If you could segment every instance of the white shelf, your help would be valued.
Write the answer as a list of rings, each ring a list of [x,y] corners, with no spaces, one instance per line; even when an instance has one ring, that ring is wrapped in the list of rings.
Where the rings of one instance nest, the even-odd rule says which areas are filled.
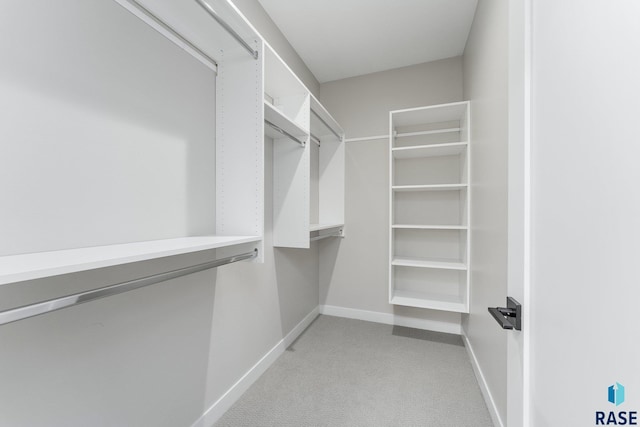
[[[467,270],[466,264],[460,261],[456,261],[440,259],[425,259],[419,258],[397,257],[393,257],[391,265],[395,266],[438,269],[459,270]]]
[[[395,133],[394,136],[396,138],[409,137],[416,136],[429,135],[447,133],[460,132],[461,128],[457,127],[455,128],[450,128],[438,129],[422,131],[413,132]]]
[[[467,184],[440,184],[438,185],[412,185],[394,186],[392,187],[393,191],[400,192],[428,191],[443,191],[462,190],[467,188]]]
[[[333,131],[339,135],[344,136],[344,131],[338,123],[312,93],[310,96],[310,110],[316,114],[311,114],[311,119],[313,132],[317,137],[330,136],[334,136]]]
[[[0,257],[0,285],[16,282],[95,269],[164,257],[261,241],[261,237],[255,236],[199,236],[130,243],[46,252],[24,254]]]
[[[339,228],[341,228],[345,225],[342,223],[331,223],[329,224],[310,224],[310,232],[320,231],[325,230]]]
[[[404,147],[398,147],[392,148],[392,153],[395,159],[421,158],[425,157],[448,156],[461,154],[467,147],[467,142],[456,142],[454,143],[436,144]]]
[[[462,101],[453,103],[436,105],[398,110],[393,111],[394,117],[394,125],[399,127],[408,126],[420,125],[428,123],[440,123],[454,121],[459,121],[465,117],[467,111],[468,101]]]
[[[393,224],[392,227],[394,229],[422,229],[445,230],[467,230],[468,226],[456,225],[426,225],[404,224]]]
[[[294,136],[304,140],[308,135],[308,131],[291,120],[275,107],[267,101],[264,101],[264,116],[265,120],[269,121],[283,130]],[[270,137],[275,139],[286,138],[286,137],[265,123],[265,133]]]
[[[463,297],[446,295],[401,290],[395,289],[390,299],[390,304],[431,309],[449,311],[453,312],[468,313],[468,309],[462,298]]]

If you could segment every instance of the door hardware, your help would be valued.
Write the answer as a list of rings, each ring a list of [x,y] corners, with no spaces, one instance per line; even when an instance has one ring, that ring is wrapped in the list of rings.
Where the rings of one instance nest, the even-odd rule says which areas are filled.
[[[496,321],[500,324],[503,329],[510,329],[521,330],[522,324],[522,308],[521,304],[511,297],[506,297],[507,307],[489,307],[488,310]]]

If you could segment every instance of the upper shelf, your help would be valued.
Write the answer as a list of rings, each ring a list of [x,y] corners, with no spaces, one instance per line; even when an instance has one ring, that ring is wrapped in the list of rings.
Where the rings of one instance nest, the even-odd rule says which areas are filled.
[[[392,151],[394,158],[399,159],[419,158],[428,157],[458,155],[462,153],[467,148],[467,142],[456,142],[454,143],[437,144],[392,148]]]
[[[464,117],[466,113],[468,102],[464,101],[449,104],[397,110],[391,112],[394,127],[402,127],[418,125],[426,123],[436,123],[456,121],[461,121]]]
[[[313,134],[319,138],[327,136],[340,136],[340,140],[344,135],[344,131],[338,123],[317,99],[312,93],[310,97],[311,109],[311,129]]]
[[[246,243],[259,242],[262,237],[254,236],[200,236],[111,245],[16,255],[0,257],[0,285],[58,275],[78,272],[128,263],[225,247]]]
[[[264,103],[264,119],[272,123],[288,133],[303,140],[308,136],[308,131],[291,120],[275,107],[265,100]],[[278,132],[270,126],[265,125],[265,133],[270,137],[275,139],[284,138],[284,135]]]
[[[412,132],[404,132],[400,133],[396,132],[394,135],[394,138],[398,138],[418,136],[432,135],[448,133],[453,133],[460,132],[461,128],[457,127],[453,128],[448,128],[428,130]]]

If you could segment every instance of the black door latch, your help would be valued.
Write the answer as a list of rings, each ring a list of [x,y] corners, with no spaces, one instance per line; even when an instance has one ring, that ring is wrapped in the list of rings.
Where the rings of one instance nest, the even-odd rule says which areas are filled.
[[[489,307],[488,310],[496,321],[500,324],[503,329],[510,329],[521,330],[522,326],[522,308],[521,304],[511,297],[506,297],[507,307]]]

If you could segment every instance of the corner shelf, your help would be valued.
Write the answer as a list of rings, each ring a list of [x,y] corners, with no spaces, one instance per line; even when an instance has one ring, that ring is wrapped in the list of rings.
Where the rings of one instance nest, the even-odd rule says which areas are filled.
[[[0,257],[0,285],[95,269],[177,255],[232,246],[247,243],[257,243],[263,239],[259,236],[199,236],[120,244],[15,255]]]

